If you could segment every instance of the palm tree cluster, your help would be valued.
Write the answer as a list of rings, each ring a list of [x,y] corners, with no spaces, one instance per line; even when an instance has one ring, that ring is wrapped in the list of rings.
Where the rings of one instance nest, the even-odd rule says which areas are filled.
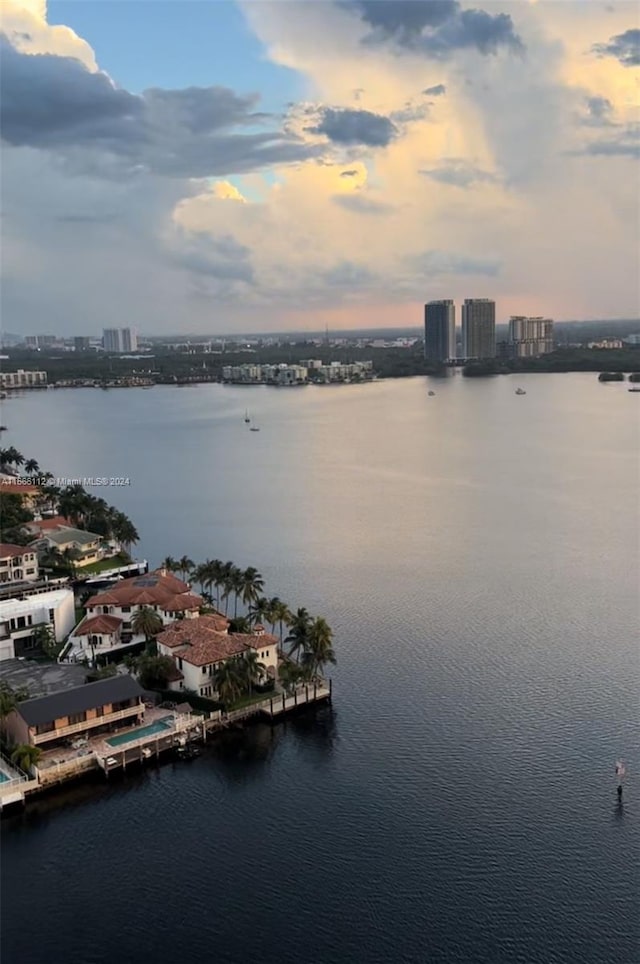
[[[121,511],[107,504],[104,499],[90,495],[80,484],[65,487],[59,492],[57,498],[58,512],[77,526],[104,537],[117,540],[129,551],[132,544],[138,541],[139,535],[131,520]]]
[[[259,661],[256,651],[248,651],[238,657],[229,659],[220,664],[213,677],[213,683],[222,703],[228,706],[242,697],[245,693],[252,694],[253,687],[264,679],[265,666]]]
[[[322,671],[327,664],[335,665],[337,661],[333,647],[333,632],[323,617],[312,618],[305,608],[299,608],[290,623],[290,631],[286,641],[289,645],[289,657],[295,658],[304,678],[311,679],[322,675]]]

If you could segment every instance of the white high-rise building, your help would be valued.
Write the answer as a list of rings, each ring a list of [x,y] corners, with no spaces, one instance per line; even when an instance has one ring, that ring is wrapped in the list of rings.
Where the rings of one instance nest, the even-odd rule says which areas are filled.
[[[534,357],[552,352],[554,348],[553,335],[553,321],[540,317],[512,316],[509,323],[509,349],[512,357]]]
[[[103,330],[103,347],[105,351],[116,353],[127,353],[137,351],[137,336],[135,331],[130,328],[109,328]]]

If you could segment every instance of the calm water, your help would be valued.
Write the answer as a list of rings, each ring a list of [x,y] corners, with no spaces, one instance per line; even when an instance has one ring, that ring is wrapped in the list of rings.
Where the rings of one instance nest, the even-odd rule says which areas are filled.
[[[155,566],[165,554],[228,558],[264,572],[268,591],[326,616],[336,632],[335,711],[219,742],[195,762],[164,766],[108,785],[82,786],[31,805],[23,816],[3,821],[3,964],[101,964],[139,961],[286,964],[639,964],[637,915],[640,790],[638,746],[639,639],[638,582],[638,397],[591,374],[427,382],[422,379],[325,389],[158,388],[151,391],[50,391],[5,402],[3,444],[13,444],[60,476],[129,476],[131,486],[100,493],[130,514],[141,532],[140,550]],[[629,762],[624,809],[615,807],[613,765],[619,755]],[[241,420],[247,404],[262,432],[249,433]]]

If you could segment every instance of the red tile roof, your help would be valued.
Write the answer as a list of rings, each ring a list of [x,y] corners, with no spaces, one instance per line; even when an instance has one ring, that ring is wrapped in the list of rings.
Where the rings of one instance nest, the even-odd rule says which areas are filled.
[[[183,608],[188,609],[198,608],[202,603],[202,598],[190,592],[190,586],[171,574],[162,574],[161,569],[146,575],[133,577],[119,582],[108,590],[89,599],[86,605],[86,609],[101,605],[131,606],[136,605],[157,605],[166,611],[179,611]],[[176,598],[188,593],[189,601],[184,606],[176,605]],[[173,608],[166,610],[166,603],[171,603]]]
[[[193,619],[179,621],[173,624],[157,636],[156,642],[175,651],[173,655],[195,666],[201,666],[216,663],[245,652],[249,649],[259,650],[272,645],[277,645],[277,637],[266,634],[257,636],[252,634],[229,634],[217,631],[214,627],[221,617],[206,615]]]
[[[34,554],[35,550],[28,546],[20,546],[13,544],[0,544],[0,558],[12,558],[22,556],[25,554]]]
[[[114,616],[104,614],[92,617],[85,618],[73,633],[76,636],[81,636],[93,634],[111,634],[117,630],[122,624],[122,620]]]
[[[184,646],[187,640],[194,642],[207,639],[213,634],[218,635],[226,635],[226,628],[229,622],[225,617],[218,614],[206,614],[193,619],[181,620],[175,622],[166,627],[156,638],[158,642],[169,648]]]
[[[162,603],[162,607],[165,612],[177,612],[196,609],[199,609],[203,602],[201,597],[192,593],[182,593]]]
[[[73,523],[69,520],[62,516],[55,516],[55,517],[43,519],[39,521],[34,521],[28,524],[27,528],[28,528],[32,531],[38,531],[43,532],[66,527],[73,528]]]

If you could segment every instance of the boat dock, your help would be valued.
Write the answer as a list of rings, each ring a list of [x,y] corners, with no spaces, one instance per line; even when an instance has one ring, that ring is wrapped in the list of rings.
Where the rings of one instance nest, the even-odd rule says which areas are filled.
[[[113,772],[126,772],[128,767],[159,759],[169,750],[180,751],[193,742],[205,743],[210,735],[241,726],[246,722],[262,720],[272,724],[303,707],[331,701],[332,687],[330,680],[320,680],[313,683],[299,685],[289,693],[279,693],[227,712],[218,710],[202,715],[178,710],[174,705],[164,704],[160,707],[148,707],[143,725],[91,739],[78,739],[71,747],[59,747],[46,752],[34,769],[34,776],[28,776],[5,758],[0,759],[0,809],[11,804],[24,803],[27,796],[100,770],[108,777]]]

